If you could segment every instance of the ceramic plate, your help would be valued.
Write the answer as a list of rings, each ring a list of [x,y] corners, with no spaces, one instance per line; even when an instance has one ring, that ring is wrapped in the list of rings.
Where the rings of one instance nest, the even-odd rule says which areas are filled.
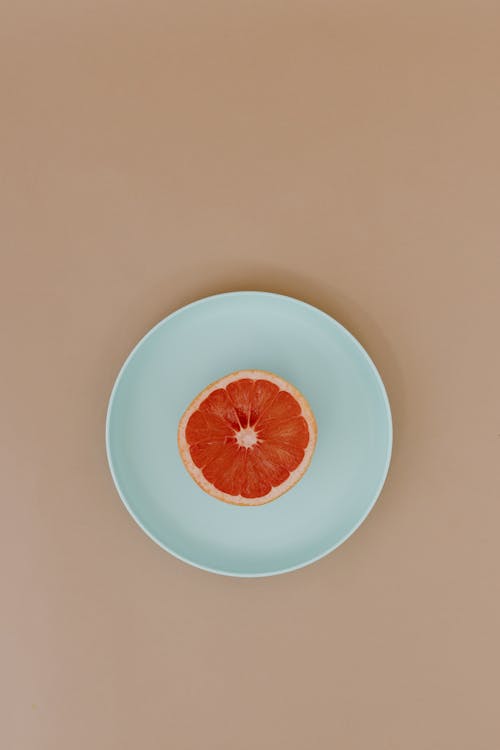
[[[286,572],[306,565],[326,555],[347,539],[366,517],[379,495],[389,468],[392,442],[392,424],[389,404],[381,378],[367,353],[347,330],[322,311],[290,297],[262,292],[237,292],[207,297],[180,309],[161,321],[139,342],[122,367],[112,391],[107,414],[106,440],[109,465],[120,497],[135,520],[152,539],[176,557],[205,570],[232,576],[264,576]],[[318,428],[318,441],[311,465],[299,483],[278,499],[261,507],[235,507],[212,498],[199,488],[185,470],[177,449],[177,424],[187,405],[208,384],[235,370],[258,369],[277,373],[303,392],[314,412]]]

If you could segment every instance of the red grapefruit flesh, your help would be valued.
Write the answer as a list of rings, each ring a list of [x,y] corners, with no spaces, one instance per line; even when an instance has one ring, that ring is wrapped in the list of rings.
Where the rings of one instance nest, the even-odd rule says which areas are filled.
[[[285,380],[274,374],[256,370],[245,370],[227,375],[206,388],[195,398],[180,420],[178,434],[179,451],[188,472],[203,490],[217,499],[238,505],[253,506],[268,503],[286,492],[303,476],[309,464],[315,447],[317,430],[313,414],[304,396]]]

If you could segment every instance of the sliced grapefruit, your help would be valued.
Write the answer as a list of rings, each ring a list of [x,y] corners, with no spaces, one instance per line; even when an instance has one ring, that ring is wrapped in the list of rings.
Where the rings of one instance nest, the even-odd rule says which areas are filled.
[[[178,438],[179,451],[187,471],[200,487],[213,497],[233,504],[249,506],[262,505],[275,499],[291,488],[304,474],[310,462],[316,442],[316,423],[312,412],[304,396],[288,382],[274,374],[257,370],[246,370],[232,373],[211,384],[196,397],[184,413],[179,423]]]

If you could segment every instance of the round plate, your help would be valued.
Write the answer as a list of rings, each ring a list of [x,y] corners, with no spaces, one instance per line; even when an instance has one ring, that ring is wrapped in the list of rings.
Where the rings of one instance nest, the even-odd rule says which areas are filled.
[[[263,576],[287,572],[317,560],[337,547],[360,525],[376,501],[388,472],[392,443],[392,424],[389,404],[383,383],[371,359],[353,336],[324,312],[291,297],[261,292],[235,292],[205,298],[181,308],[160,322],[139,342],[122,367],[111,394],[106,422],[106,441],[109,464],[119,495],[135,520],[152,539],[175,556],[202,569],[233,576]],[[307,399],[317,419],[318,439],[312,462],[300,483],[276,500],[261,507],[237,507],[214,499],[202,491],[185,470],[177,448],[177,426],[184,409],[205,386],[232,371],[253,368],[277,373],[298,388]]]

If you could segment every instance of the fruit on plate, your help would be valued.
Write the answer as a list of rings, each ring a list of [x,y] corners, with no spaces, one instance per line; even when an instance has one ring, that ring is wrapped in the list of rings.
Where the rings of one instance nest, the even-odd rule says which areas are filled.
[[[194,399],[181,418],[178,431],[178,444],[181,457],[188,472],[198,485],[212,497],[237,505],[250,506],[262,505],[276,499],[299,481],[308,467],[316,444],[317,428],[311,408],[302,394],[288,382],[275,374],[258,370],[242,370],[227,375],[208,386]]]

